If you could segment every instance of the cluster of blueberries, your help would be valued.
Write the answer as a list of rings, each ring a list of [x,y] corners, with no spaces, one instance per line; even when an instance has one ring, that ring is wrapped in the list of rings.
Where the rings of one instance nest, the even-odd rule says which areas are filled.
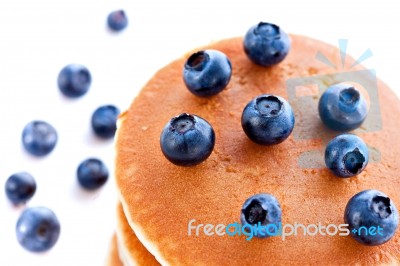
[[[60,224],[58,219],[54,212],[46,207],[29,207],[24,210],[17,221],[16,230],[17,239],[22,246],[29,251],[40,252],[50,249],[57,242],[60,232]],[[48,155],[55,147],[58,139],[57,131],[54,127],[45,121],[36,120],[27,124],[24,128],[22,134],[22,143],[26,151],[34,156],[40,157]],[[91,75],[89,71],[85,66],[78,64],[69,64],[62,69],[58,76],[58,87],[62,94],[69,98],[77,98],[86,94],[90,88],[91,82]],[[76,171],[78,182],[83,189],[90,190],[94,190],[99,188],[105,184],[108,179],[109,173],[107,166],[100,160],[96,158],[88,158],[80,163]],[[5,191],[8,198],[14,205],[24,204],[34,196],[36,189],[36,183],[34,177],[26,172],[20,172],[12,175],[8,178],[5,184]],[[113,105],[102,105],[93,112],[91,119],[91,126],[95,135],[100,138],[105,139],[111,139],[115,136],[117,118],[120,112],[118,108]],[[110,13],[107,18],[107,22],[109,29],[116,32],[124,29],[127,25],[128,21],[124,10],[117,10]]]
[[[193,166],[205,161],[210,155],[215,145],[215,134],[211,125],[204,119],[193,114],[183,113],[173,118],[166,124],[161,133],[160,142],[161,149],[166,158],[173,163],[180,166]],[[245,107],[242,113],[241,122],[243,130],[250,140],[261,145],[276,145],[288,138],[294,127],[295,119],[291,106],[285,99],[276,95],[265,94],[252,99]],[[349,225],[350,230],[362,227],[379,226],[385,229],[384,235],[353,235],[356,240],[367,245],[377,245],[385,243],[394,235],[398,224],[398,212],[395,206],[388,196],[378,190],[365,190],[352,197],[346,207],[344,219]],[[334,84],[323,93],[319,101],[319,115],[323,123],[332,130],[344,132],[356,129],[364,122],[368,112],[367,104],[361,93],[353,86],[346,84]],[[220,93],[229,83],[232,72],[231,62],[224,53],[214,50],[202,50],[191,55],[184,64],[183,75],[184,83],[190,92],[199,97],[208,97]],[[243,42],[244,50],[250,60],[259,65],[266,67],[280,63],[288,53],[291,45],[289,36],[276,25],[268,23],[261,22],[249,29],[244,38]],[[328,143],[325,150],[325,162],[327,167],[337,176],[344,178],[350,177],[360,174],[368,164],[368,147],[361,138],[353,134],[344,133],[337,136]],[[277,200],[270,194],[258,194],[247,199],[242,208],[241,220],[243,224],[255,225],[259,223],[265,225],[273,223],[278,224],[281,220],[281,209]]]

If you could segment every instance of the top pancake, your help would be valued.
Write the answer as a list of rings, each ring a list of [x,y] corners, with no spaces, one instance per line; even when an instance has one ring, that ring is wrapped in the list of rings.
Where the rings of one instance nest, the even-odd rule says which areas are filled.
[[[231,81],[223,92],[210,98],[200,98],[193,95],[186,89],[182,77],[183,66],[189,54],[161,69],[146,85],[127,111],[122,114],[116,140],[116,178],[127,219],[144,246],[163,264],[180,265],[221,265],[299,264],[320,264],[328,262],[338,264],[363,263],[367,264],[388,263],[400,259],[400,234],[398,230],[394,238],[386,244],[375,247],[363,246],[348,236],[292,236],[283,241],[280,237],[246,240],[244,236],[207,236],[203,233],[198,236],[188,236],[188,221],[196,218],[195,224],[228,224],[240,221],[240,213],[243,202],[249,197],[258,193],[270,193],[278,199],[282,208],[282,224],[343,224],[344,207],[353,195],[365,189],[377,189],[387,194],[400,208],[399,181],[398,175],[400,163],[399,120],[400,104],[393,92],[384,84],[371,78],[367,83],[376,89],[370,92],[371,110],[365,126],[355,132],[372,148],[370,156],[372,161],[359,176],[346,179],[336,177],[322,165],[324,148],[328,140],[336,134],[323,127],[317,113],[317,104],[320,92],[331,84],[367,76],[362,66],[351,67],[355,61],[348,57],[342,68],[339,49],[325,43],[302,36],[291,35],[292,47],[286,59],[277,66],[266,68],[253,64],[244,53],[241,38],[224,40],[202,48],[221,50],[231,59],[233,71]],[[216,136],[216,144],[212,154],[205,162],[194,167],[180,167],[172,164],[162,154],[159,141],[161,131],[169,119],[183,112],[192,113],[204,118],[213,126]],[[268,147],[258,145],[250,141],[241,128],[241,113],[246,104],[255,97],[264,93],[276,94],[288,99],[294,110],[296,121],[295,129],[288,139],[279,145]],[[334,68],[316,59],[318,53],[323,55],[338,68]]]

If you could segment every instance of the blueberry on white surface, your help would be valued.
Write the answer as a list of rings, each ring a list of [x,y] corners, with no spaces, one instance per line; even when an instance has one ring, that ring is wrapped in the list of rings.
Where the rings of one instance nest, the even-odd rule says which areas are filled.
[[[108,26],[111,30],[116,32],[121,31],[127,27],[128,23],[128,19],[125,11],[123,10],[115,10],[110,13],[107,18],[107,22]]]
[[[94,132],[98,137],[106,139],[114,137],[117,127],[117,121],[120,110],[113,105],[104,105],[97,108],[92,115],[91,120],[91,126]]]
[[[58,86],[61,92],[66,96],[70,98],[77,98],[82,96],[87,93],[90,87],[91,83],[91,75],[87,67],[79,64],[69,64],[64,67],[60,72],[58,76]]]
[[[44,156],[48,154],[53,150],[56,145],[58,138],[57,132],[54,127],[45,121],[36,120],[27,124],[24,128],[22,134],[22,142],[25,149],[31,154],[37,156]]]
[[[99,188],[103,186],[106,182],[108,180],[109,174],[108,168],[106,166],[102,161],[96,158],[89,158],[80,163],[77,170],[77,177],[78,181],[82,188],[89,190],[94,190]]]
[[[33,176],[26,172],[20,172],[12,175],[8,178],[5,184],[5,190],[7,197],[13,204],[17,205],[22,203],[26,203],[30,199],[31,199],[34,194],[36,190],[36,184],[35,180]]]
[[[35,252],[43,252],[48,250],[52,248],[56,243],[59,237],[60,233],[60,225],[59,221],[57,217],[53,211],[45,207],[31,207],[24,210],[17,221],[16,230],[17,239],[21,246],[30,251]]]

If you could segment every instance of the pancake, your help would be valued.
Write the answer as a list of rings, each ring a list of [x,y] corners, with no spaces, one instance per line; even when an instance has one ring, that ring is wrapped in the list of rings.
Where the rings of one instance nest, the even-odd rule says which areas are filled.
[[[134,232],[129,225],[126,218],[121,204],[119,204],[117,208],[117,226],[116,233],[118,241],[118,246],[119,256],[124,265],[148,265],[150,266],[155,265],[160,265],[151,253],[149,253],[136,236]]]
[[[111,240],[110,244],[109,251],[106,262],[105,266],[123,266],[123,265],[119,257],[117,243],[117,239],[115,234],[114,234]]]
[[[301,233],[287,238],[275,237],[246,241],[245,236],[209,236],[202,234],[188,236],[188,222],[195,218],[195,224],[228,224],[240,222],[241,207],[246,199],[257,193],[270,193],[281,203],[283,224],[342,224],[346,204],[353,195],[365,189],[377,189],[388,195],[394,203],[400,206],[399,179],[400,155],[399,129],[400,102],[392,91],[382,82],[375,79],[372,72],[357,64],[348,55],[343,66],[338,48],[304,36],[291,35],[292,47],[286,59],[276,66],[265,68],[253,64],[244,53],[241,38],[229,39],[214,43],[200,49],[215,49],[224,52],[232,62],[232,78],[226,89],[219,94],[210,98],[200,98],[193,95],[186,89],[182,77],[183,66],[190,53],[164,67],[147,83],[128,109],[120,116],[116,142],[116,180],[124,210],[130,225],[143,245],[164,265],[265,265],[290,264],[294,265],[357,264],[373,265],[400,262],[400,229],[388,243],[373,247],[361,245],[349,236],[305,236]],[[318,99],[322,91],[332,84],[345,81],[360,83],[363,90],[369,92],[370,110],[367,120],[355,133],[364,139],[370,149],[370,163],[359,176],[346,179],[335,177],[323,164],[323,151],[326,144],[335,134],[324,127],[318,116],[317,109]],[[172,164],[162,154],[159,141],[162,129],[171,118],[183,112],[195,114],[207,120],[215,129],[216,139],[214,151],[206,161],[194,167],[180,167]],[[287,99],[292,106],[296,117],[296,125],[290,137],[279,145],[266,147],[255,144],[247,138],[241,127],[241,113],[246,104],[255,97],[264,93],[276,94]]]

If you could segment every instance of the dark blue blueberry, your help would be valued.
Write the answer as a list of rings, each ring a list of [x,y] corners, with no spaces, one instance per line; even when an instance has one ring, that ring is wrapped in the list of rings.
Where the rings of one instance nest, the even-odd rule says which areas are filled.
[[[289,51],[291,44],[289,36],[278,26],[270,23],[260,22],[260,23],[251,27],[247,32],[244,38],[244,50],[250,60],[259,65],[264,66],[271,66],[280,63],[287,55]]]
[[[53,211],[45,207],[34,207],[25,209],[19,218],[17,222],[16,228],[16,232],[17,238],[20,244],[26,249],[33,252],[41,252],[46,251],[53,247],[57,241],[59,237],[60,233],[60,224],[58,219]]]
[[[246,200],[242,206],[241,215],[241,222],[243,226],[248,225],[256,225],[258,229],[256,236],[262,238],[278,234],[277,229],[281,221],[282,212],[279,203],[276,198],[269,194],[258,194],[254,195]],[[269,225],[275,225],[275,228],[271,227],[265,227]]]
[[[37,120],[29,123],[24,127],[22,135],[22,142],[24,147],[27,151],[33,155],[38,156],[42,156],[46,155],[51,152],[54,148],[57,142],[58,137],[56,131],[53,126],[52,126],[46,122]]]
[[[124,10],[117,10],[110,13],[107,18],[107,23],[110,29],[114,31],[120,31],[126,28],[128,24],[128,20],[126,14]]]
[[[63,68],[60,72],[58,76],[58,86],[61,92],[66,96],[72,98],[76,98],[82,96],[87,93],[90,87],[91,83],[91,75],[89,71],[85,66],[78,64],[69,64]]]
[[[79,166],[77,170],[77,178],[79,183],[84,189],[91,190],[97,189],[104,185],[108,179],[109,173],[108,169],[104,163],[100,160],[95,158],[90,158],[83,161]]]
[[[349,225],[349,229],[351,232],[352,237],[362,244],[371,246],[380,245],[390,240],[395,234],[399,222],[398,211],[394,204],[387,195],[377,190],[365,190],[358,193],[349,200],[345,209],[344,219],[345,223]]]
[[[243,129],[247,136],[256,143],[264,145],[271,145],[278,144],[285,140],[292,132],[295,122],[294,114],[291,107],[288,102],[279,96],[269,95],[265,94],[255,98],[247,104],[243,111],[241,121]]]
[[[325,153],[325,163],[328,168],[337,176],[342,177],[351,177],[357,175],[362,172],[367,165],[368,164],[369,156],[368,148],[364,142],[361,138],[355,135],[351,134],[342,134],[337,136],[329,142],[326,148]]]
[[[215,134],[213,129],[207,121],[197,116],[185,113],[171,119],[166,125],[161,133],[160,142],[161,148],[163,153],[168,160],[177,165],[184,166],[192,166],[201,163],[209,157],[214,147],[215,141]]]
[[[98,137],[103,138],[111,138],[115,135],[117,119],[120,112],[120,110],[116,107],[112,105],[104,105],[96,109],[92,116],[91,121],[91,125],[94,132]]]
[[[194,53],[190,56],[184,65],[183,76],[184,81],[188,89],[194,94],[198,96],[205,97],[215,95],[222,91],[228,84],[230,80],[232,71],[231,64],[229,60],[225,54],[216,50],[205,50]]]
[[[7,179],[5,186],[5,191],[8,198],[15,205],[27,202],[34,194],[36,190],[36,183],[34,178],[28,173],[24,172],[20,172],[12,175]]]
[[[343,84],[336,84],[329,87],[322,95],[319,101],[319,114],[322,121],[326,126],[333,130],[340,131],[349,131],[357,128],[362,124],[366,117],[368,112],[366,102],[364,98],[354,86],[341,83]]]

